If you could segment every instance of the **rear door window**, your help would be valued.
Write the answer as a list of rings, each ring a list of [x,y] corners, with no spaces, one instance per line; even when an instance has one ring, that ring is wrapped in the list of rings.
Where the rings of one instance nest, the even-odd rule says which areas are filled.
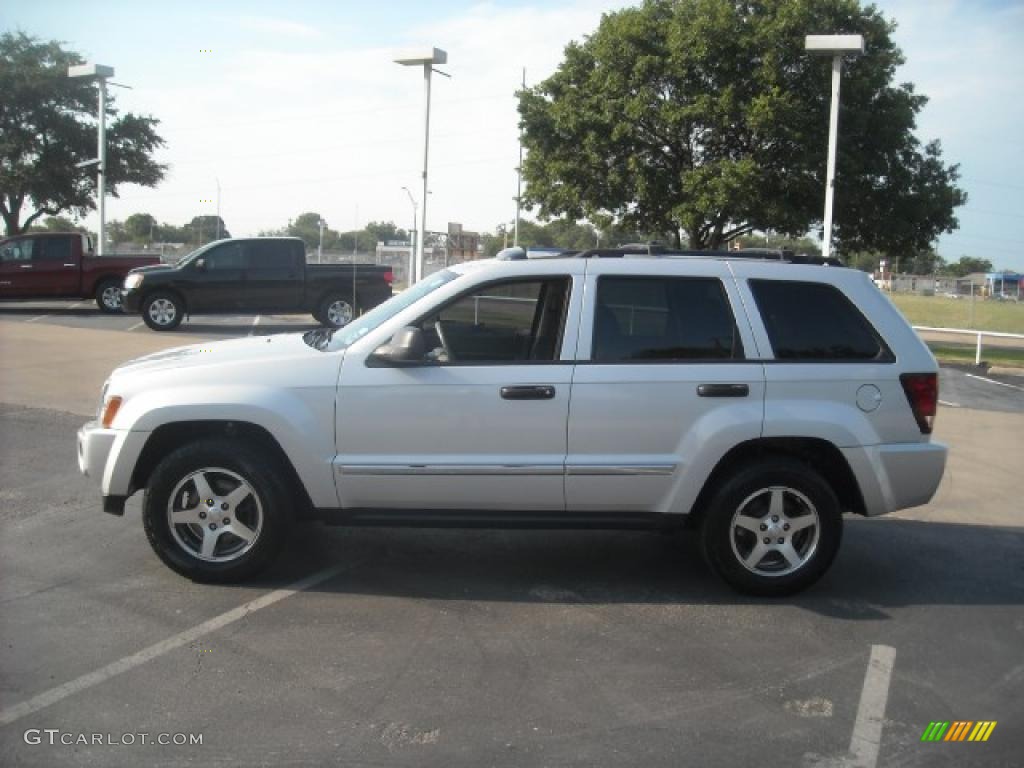
[[[857,308],[837,287],[825,283],[773,280],[750,280],[749,283],[777,359],[788,361],[892,361],[894,356],[874,328]]]
[[[42,238],[38,241],[36,249],[36,258],[41,258],[47,261],[53,261],[70,262],[72,259],[72,238],[70,237],[50,237]]]
[[[624,362],[707,361],[743,358],[742,348],[731,308],[721,281],[715,278],[601,277],[598,281],[591,359],[600,362]]]
[[[267,278],[271,277],[282,278],[294,272],[297,265],[295,252],[290,243],[277,241],[251,241],[246,246],[248,270],[252,276]]]

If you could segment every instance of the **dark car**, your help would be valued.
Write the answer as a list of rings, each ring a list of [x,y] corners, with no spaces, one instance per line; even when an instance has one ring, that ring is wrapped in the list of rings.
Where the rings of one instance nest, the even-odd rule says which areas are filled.
[[[321,324],[333,327],[344,326],[360,313],[381,303],[392,296],[393,273],[390,267],[367,264],[307,264],[303,240],[296,238],[236,238],[216,241],[196,250],[174,266],[156,266],[134,270],[125,278],[122,299],[125,312],[139,312],[149,328],[160,331],[173,330],[187,314],[246,314],[310,312]]]

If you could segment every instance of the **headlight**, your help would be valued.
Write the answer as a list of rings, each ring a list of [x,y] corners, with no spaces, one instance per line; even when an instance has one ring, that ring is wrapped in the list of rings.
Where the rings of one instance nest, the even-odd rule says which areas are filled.
[[[143,283],[144,275],[140,273],[129,273],[124,280],[124,289],[128,290],[138,288]]]

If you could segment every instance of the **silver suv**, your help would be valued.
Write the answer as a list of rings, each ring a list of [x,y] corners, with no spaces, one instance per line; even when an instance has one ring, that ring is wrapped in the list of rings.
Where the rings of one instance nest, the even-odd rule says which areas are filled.
[[[78,435],[80,469],[100,484],[106,511],[122,516],[126,497],[144,488],[143,521],[152,548],[169,567],[197,581],[227,581],[250,577],[273,561],[295,520],[316,519],[338,524],[469,525],[604,528],[698,527],[708,563],[728,582],[745,593],[788,594],[814,583],[828,569],[840,544],[843,512],[872,516],[929,502],[941,479],[947,449],[929,440],[938,398],[936,360],[867,274],[851,269],[737,257],[622,257],[474,261],[436,273],[340,330],[251,338],[182,348],[135,360],[116,369],[105,386],[97,418]]]

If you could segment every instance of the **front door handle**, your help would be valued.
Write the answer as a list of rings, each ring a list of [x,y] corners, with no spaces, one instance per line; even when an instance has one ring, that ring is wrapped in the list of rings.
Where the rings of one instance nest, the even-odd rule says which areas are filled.
[[[735,384],[718,383],[714,384],[702,384],[697,386],[697,394],[701,397],[747,397],[749,394],[749,386],[746,384]]]
[[[19,266],[22,269],[32,269],[34,265],[28,264],[23,264]]]
[[[555,398],[556,390],[554,386],[546,385],[529,385],[527,386],[504,386],[500,388],[500,397],[507,400],[547,400]]]

